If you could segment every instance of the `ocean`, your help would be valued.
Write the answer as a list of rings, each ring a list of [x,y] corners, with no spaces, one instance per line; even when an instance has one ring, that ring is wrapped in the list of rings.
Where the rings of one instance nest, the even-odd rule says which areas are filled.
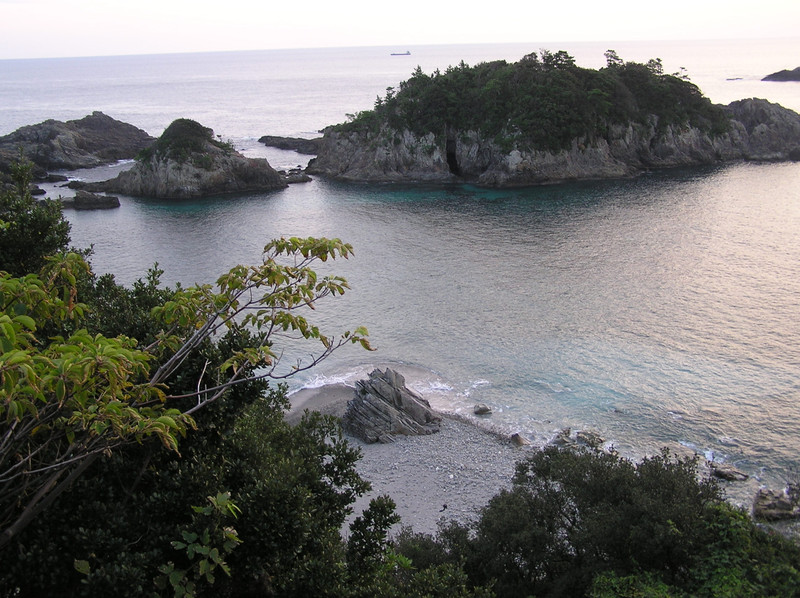
[[[666,446],[735,465],[753,476],[751,483],[779,487],[800,468],[800,163],[738,163],[722,166],[654,172],[633,179],[573,183],[512,190],[489,190],[466,185],[351,185],[320,178],[276,192],[190,201],[160,201],[122,196],[119,210],[68,213],[74,246],[94,248],[92,267],[130,285],[157,261],[167,284],[210,283],[234,264],[257,262],[268,239],[290,235],[338,236],[354,246],[356,256],[321,268],[346,276],[353,288],[342,298],[324,303],[310,316],[329,332],[368,326],[375,353],[347,348],[291,382],[291,390],[333,383],[352,384],[375,367],[394,367],[438,409],[469,415],[475,402],[488,403],[494,414],[478,423],[506,433],[519,432],[542,445],[564,428],[597,430],[620,453],[638,458]],[[427,73],[454,64],[518,58],[541,48],[570,51],[580,66],[603,67],[605,50],[614,49],[625,60],[663,59],[665,73],[683,69],[714,103],[759,96],[800,112],[800,83],[764,83],[761,76],[795,65],[800,39],[747,41],[527,44],[325,49],[0,61],[0,135],[46,119],[71,120],[98,110],[157,135],[176,117],[194,118],[250,156],[266,157],[277,169],[306,164],[308,157],[264,147],[256,140],[264,134],[312,137],[322,128],[367,108],[419,66]],[[72,177],[101,181],[128,164],[68,173]],[[70,191],[51,185],[51,197]]]

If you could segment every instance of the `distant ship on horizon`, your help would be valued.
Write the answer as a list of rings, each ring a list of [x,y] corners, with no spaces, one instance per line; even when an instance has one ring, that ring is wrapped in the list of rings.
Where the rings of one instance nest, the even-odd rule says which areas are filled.
[[[411,52],[407,50],[408,51],[402,52],[391,53],[392,56],[402,56],[411,55]]]

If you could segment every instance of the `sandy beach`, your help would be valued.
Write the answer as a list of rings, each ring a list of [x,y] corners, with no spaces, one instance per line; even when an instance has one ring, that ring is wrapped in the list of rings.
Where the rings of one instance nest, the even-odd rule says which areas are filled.
[[[518,447],[510,441],[481,428],[476,421],[462,420],[443,415],[441,432],[427,436],[399,437],[396,442],[388,444],[367,444],[353,437],[347,438],[363,452],[357,467],[359,473],[372,484],[372,491],[358,500],[354,506],[354,517],[368,505],[370,498],[386,494],[393,498],[402,521],[400,526],[411,526],[415,532],[435,533],[440,520],[456,520],[463,523],[477,518],[481,508],[502,489],[510,486],[516,462],[532,449]],[[291,396],[292,408],[287,415],[287,420],[294,421],[307,409],[338,416],[343,415],[354,389],[344,385],[330,385],[312,389],[304,389]]]

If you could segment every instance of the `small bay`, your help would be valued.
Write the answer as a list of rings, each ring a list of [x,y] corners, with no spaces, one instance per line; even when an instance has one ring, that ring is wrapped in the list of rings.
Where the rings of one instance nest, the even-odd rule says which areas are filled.
[[[359,379],[375,366],[400,367],[413,387],[441,409],[469,414],[474,403],[488,403],[494,412],[486,424],[505,432],[521,432],[541,445],[565,427],[596,430],[622,453],[637,457],[665,446],[683,447],[738,466],[763,482],[778,486],[800,465],[800,164],[741,164],[651,173],[630,180],[581,182],[522,189],[491,190],[467,186],[349,185],[320,179],[272,193],[176,202],[123,197],[119,210],[67,213],[76,247],[94,246],[93,267],[129,285],[157,261],[168,284],[210,283],[234,264],[256,262],[269,238],[292,235],[336,236],[354,245],[355,257],[321,269],[344,275],[353,287],[344,297],[322,304],[312,317],[331,332],[367,325],[376,353],[347,349],[293,382],[293,388]],[[174,117],[195,118],[251,155],[266,156],[279,169],[299,164],[308,158],[262,147],[255,141],[262,134],[313,136],[318,129],[366,107],[420,64],[424,70],[499,58],[514,60],[542,45],[411,47],[411,57],[391,57],[386,49],[305,50],[34,61],[0,61],[0,134],[49,118],[79,118],[96,109],[158,135]],[[662,56],[667,73],[682,66],[707,95],[719,103],[757,95],[800,110],[800,84],[761,83],[760,76],[794,65],[785,61],[798,53],[797,40],[726,42],[548,45],[573,52],[582,66],[602,66],[604,49],[615,48],[626,61]],[[109,178],[115,167],[68,174],[83,178]],[[51,186],[51,196],[69,191]]]

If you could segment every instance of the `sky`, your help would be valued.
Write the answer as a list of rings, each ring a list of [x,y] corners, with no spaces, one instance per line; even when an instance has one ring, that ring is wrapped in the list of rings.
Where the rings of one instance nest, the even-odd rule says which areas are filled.
[[[210,51],[365,46],[391,46],[400,49],[413,45],[470,43],[614,41],[703,39],[797,38],[800,32],[800,0],[671,0],[660,2],[644,0],[496,0],[466,3],[449,0],[279,0],[22,0],[0,0],[0,59],[85,56]]]

